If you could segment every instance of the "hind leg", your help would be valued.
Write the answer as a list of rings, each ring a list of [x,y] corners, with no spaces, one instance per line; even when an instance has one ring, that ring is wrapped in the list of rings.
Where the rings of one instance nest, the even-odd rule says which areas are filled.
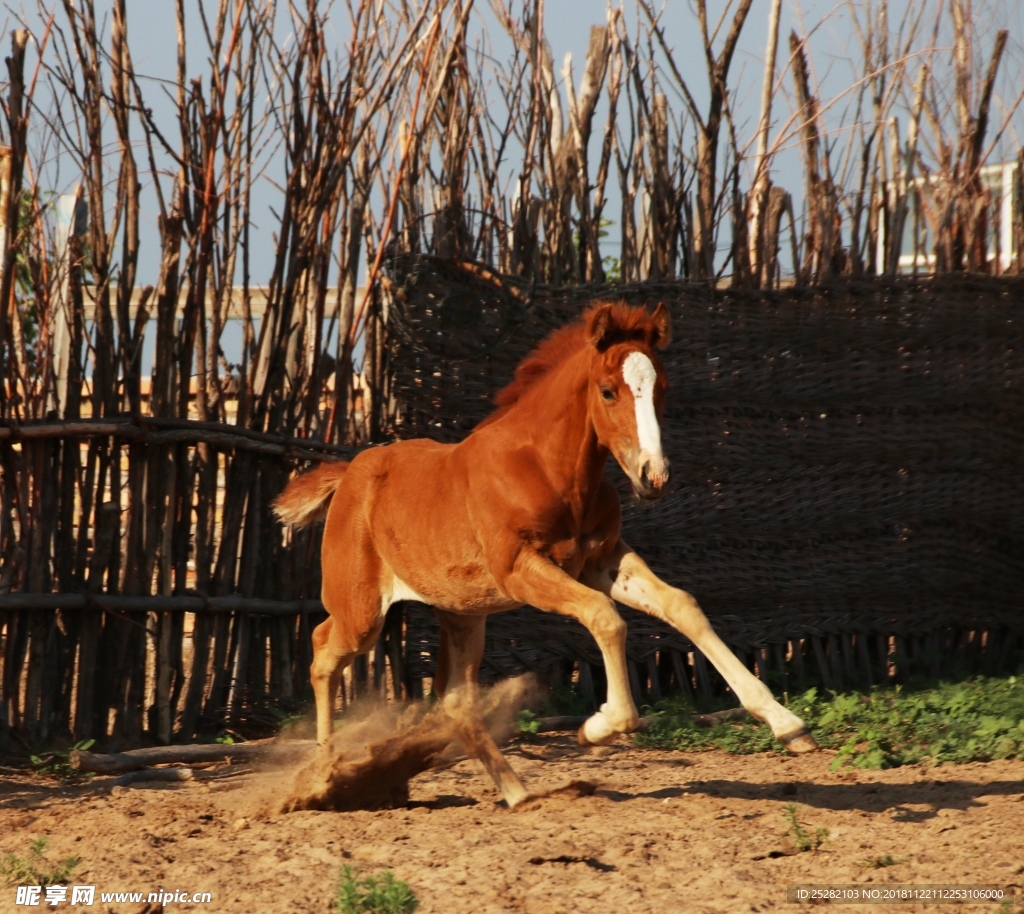
[[[348,632],[333,614],[315,629],[312,636],[314,656],[310,671],[317,712],[317,743],[322,746],[328,742],[333,732],[333,719],[341,676],[357,655],[366,653],[374,647],[379,637],[384,621],[378,597],[363,601],[356,601],[353,606],[362,606],[363,611],[357,614],[347,613],[344,619],[350,623]],[[357,626],[352,626],[352,620],[358,618],[362,622]]]
[[[345,668],[350,664],[356,655],[357,651],[346,651],[344,647],[331,643],[338,640],[333,618],[329,616],[326,620],[315,628],[312,637],[314,658],[310,668],[310,674],[316,705],[317,739],[318,746],[326,744],[333,731],[333,721],[340,681]]]
[[[373,649],[384,623],[384,609],[380,562],[374,551],[367,531],[359,527],[338,527],[348,515],[349,507],[336,496],[332,502],[325,529],[321,561],[323,572],[322,600],[330,617],[313,632],[314,658],[310,669],[317,710],[317,740],[320,745],[327,743],[333,733],[333,713],[342,673],[355,657]]]
[[[444,711],[454,719],[467,751],[479,759],[498,787],[509,807],[513,808],[528,796],[521,781],[502,754],[483,724],[478,707],[478,675],[484,647],[485,617],[463,616],[441,611],[435,611],[442,628],[442,642],[445,646],[445,666],[442,683],[435,676],[435,691],[442,700]]]

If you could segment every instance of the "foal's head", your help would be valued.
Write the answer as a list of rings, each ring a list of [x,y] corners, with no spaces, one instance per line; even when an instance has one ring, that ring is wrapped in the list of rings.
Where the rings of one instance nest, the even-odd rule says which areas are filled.
[[[672,337],[668,308],[662,302],[651,315],[645,309],[605,303],[593,307],[584,317],[586,338],[593,350],[587,396],[591,420],[599,440],[612,454],[630,479],[637,496],[652,500],[663,494],[670,475],[670,465],[662,451],[660,427],[668,385],[666,375],[656,351],[665,347]]]

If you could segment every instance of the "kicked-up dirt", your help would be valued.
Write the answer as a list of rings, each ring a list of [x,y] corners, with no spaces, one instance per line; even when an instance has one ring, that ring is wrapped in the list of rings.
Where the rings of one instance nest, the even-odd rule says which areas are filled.
[[[86,786],[64,787],[25,775],[0,775],[0,860],[10,853],[26,858],[33,840],[44,836],[48,860],[81,859],[67,885],[96,885],[94,905],[40,905],[48,910],[108,912],[328,912],[341,866],[348,865],[366,874],[390,867],[417,895],[423,914],[602,912],[733,912],[791,910],[786,887],[794,885],[988,884],[1016,893],[1017,900],[979,910],[1024,912],[1024,761],[876,771],[830,770],[833,752],[798,757],[638,750],[625,739],[609,747],[580,748],[571,734],[539,736],[505,752],[530,791],[550,794],[509,811],[477,761],[466,760],[413,777],[406,806],[380,811],[276,813],[294,786],[294,770],[258,770],[240,776],[109,789],[99,777]],[[210,903],[100,901],[102,892],[210,892]],[[0,887],[0,912],[20,912],[14,886]],[[942,907],[896,903],[847,910],[916,911]],[[791,821],[794,811],[808,842],[821,847],[802,851]],[[229,774],[241,766],[224,766],[205,774]]]

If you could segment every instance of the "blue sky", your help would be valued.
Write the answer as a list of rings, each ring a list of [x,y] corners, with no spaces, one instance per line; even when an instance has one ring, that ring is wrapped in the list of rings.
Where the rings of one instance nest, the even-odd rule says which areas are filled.
[[[787,37],[791,29],[810,37],[810,62],[822,99],[836,99],[825,115],[835,130],[850,130],[854,94],[848,90],[857,69],[858,44],[852,24],[851,9],[863,14],[866,0],[850,3],[837,0],[830,6],[795,0],[784,0],[780,30],[779,65],[784,66],[788,58]],[[173,0],[128,0],[129,39],[137,71],[145,77],[149,103],[166,118],[169,131],[174,132],[171,105],[161,106],[159,86],[175,91],[175,5]],[[756,0],[738,46],[730,79],[733,92],[732,105],[741,144],[753,138],[758,118],[769,0]],[[581,74],[591,25],[605,21],[606,4],[597,0],[545,0],[546,31],[558,73],[566,53],[571,53],[577,82]],[[675,61],[699,105],[706,103],[707,81],[692,4],[683,0],[664,3],[660,16],[669,45],[675,49]],[[1009,26],[1012,36],[1004,59],[1002,88],[1011,93],[1022,84],[1022,39],[1024,35],[1024,4],[1011,0],[975,0],[980,47],[989,48],[997,26]],[[251,217],[256,229],[256,260],[272,252],[276,191],[268,182],[255,200]],[[799,151],[791,140],[776,158],[773,179],[800,198],[802,176]],[[144,230],[152,234],[152,243],[144,243],[141,281],[153,282],[158,264],[155,209],[146,209]],[[204,72],[201,28],[195,0],[187,3],[190,39],[190,71]],[[792,114],[791,80],[784,75],[773,113],[775,139]],[[343,4],[335,4],[329,24],[341,46],[348,38]],[[8,28],[21,16],[39,34],[41,21],[34,9],[16,14],[9,7]],[[52,170],[54,191],[76,180],[72,169]],[[507,54],[507,41],[493,28],[489,29],[495,57]],[[906,10],[907,0],[889,0],[890,21],[896,23]],[[494,21],[486,0],[476,3],[477,25]],[[632,34],[640,13],[627,1],[624,12]],[[682,111],[682,101],[666,78],[670,106]],[[1011,133],[1004,144],[1005,155],[1013,155],[1021,140]],[[712,18],[728,6],[723,0],[709,2]],[[282,8],[279,40],[287,41],[287,16]],[[938,8],[942,0],[918,0],[931,11]],[[110,5],[97,2],[97,16],[103,18]],[[613,199],[606,210],[610,216],[618,209]],[[592,148],[600,142],[600,130],[595,130]],[[599,108],[595,122],[600,125],[603,113]],[[272,164],[267,176],[277,178]],[[208,14],[216,6],[206,0]],[[60,6],[51,0],[45,8]]]

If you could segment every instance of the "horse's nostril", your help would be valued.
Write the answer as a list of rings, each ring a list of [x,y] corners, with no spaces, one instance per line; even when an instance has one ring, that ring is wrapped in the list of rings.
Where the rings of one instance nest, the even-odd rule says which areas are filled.
[[[642,465],[640,474],[641,480],[646,483],[650,481],[651,465],[649,459]]]

